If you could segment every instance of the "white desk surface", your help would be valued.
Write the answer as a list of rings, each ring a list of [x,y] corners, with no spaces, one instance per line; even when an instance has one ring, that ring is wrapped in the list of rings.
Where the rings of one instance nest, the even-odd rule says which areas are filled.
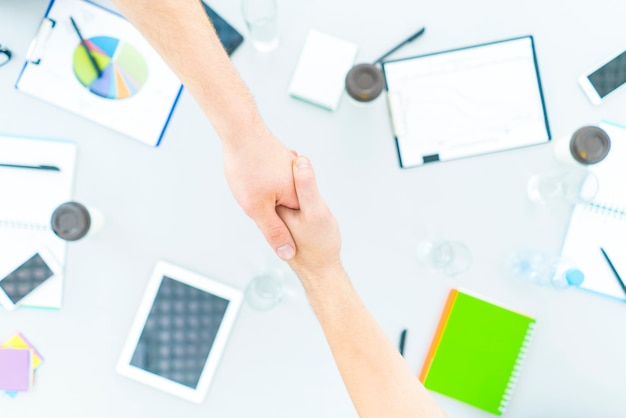
[[[577,290],[558,291],[518,281],[509,276],[503,263],[510,252],[524,247],[558,252],[569,215],[568,207],[538,208],[526,200],[525,186],[530,175],[554,167],[551,144],[405,170],[399,168],[384,99],[359,108],[344,98],[333,113],[289,97],[286,90],[307,32],[314,28],[359,44],[358,62],[371,61],[425,24],[427,34],[393,56],[402,57],[529,34],[534,35],[552,136],[566,136],[578,127],[605,119],[626,124],[626,92],[620,91],[599,107],[591,106],[576,83],[577,76],[624,46],[626,2],[607,0],[588,2],[464,0],[366,2],[355,0],[302,2],[279,0],[281,44],[273,53],[257,53],[248,40],[233,54],[233,62],[255,96],[267,124],[288,147],[310,157],[317,170],[320,187],[341,224],[344,241],[343,260],[360,294],[390,338],[396,341],[402,328],[408,328],[406,359],[418,374],[450,287],[460,286],[537,317],[537,330],[506,416],[512,417],[624,417],[623,400],[626,389],[626,305]],[[65,307],[57,312],[26,310],[0,313],[0,340],[21,330],[45,356],[34,390],[13,400],[0,395],[0,415],[8,417],[268,417],[347,417],[356,416],[317,323],[297,282],[293,282],[287,300],[274,310],[261,314],[244,305],[204,404],[195,405],[122,377],[113,370],[155,261],[163,259],[242,288],[273,254],[257,229],[233,200],[222,173],[221,149],[216,135],[191,97],[184,92],[160,148],[151,148],[13,89],[27,50],[49,0],[0,0],[0,43],[13,49],[14,59],[0,70],[0,132],[12,134],[73,139],[80,145],[74,199],[101,209],[106,218],[105,228],[96,236],[69,245],[66,269]],[[414,252],[419,238],[435,236],[459,240],[468,244],[474,258],[470,271],[452,280],[416,266]],[[246,30],[236,1],[213,0],[210,4],[245,35]],[[491,415],[445,397],[434,395],[452,417],[486,417]]]

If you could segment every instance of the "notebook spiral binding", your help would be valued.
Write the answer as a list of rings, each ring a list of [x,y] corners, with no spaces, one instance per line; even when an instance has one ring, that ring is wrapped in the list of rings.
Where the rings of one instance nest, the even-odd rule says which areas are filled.
[[[34,223],[22,220],[8,219],[0,219],[0,228],[13,229],[18,229],[36,231],[46,231],[51,229],[50,225],[39,223]]]
[[[535,321],[528,324],[528,328],[520,349],[508,382],[499,405],[498,410],[502,415],[505,412],[513,392],[514,387],[517,381],[524,360],[526,356],[529,344],[535,330]]]
[[[603,214],[617,219],[626,220],[626,208],[619,208],[599,203],[591,202],[586,205],[587,208],[595,213]]]

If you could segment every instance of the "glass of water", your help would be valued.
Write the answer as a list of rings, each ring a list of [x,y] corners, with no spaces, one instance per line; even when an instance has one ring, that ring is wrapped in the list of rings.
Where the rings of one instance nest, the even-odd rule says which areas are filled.
[[[277,7],[276,0],[242,0],[242,13],[250,34],[250,38],[255,48],[260,51],[265,52],[270,51],[277,47],[279,41],[277,19]]]
[[[285,293],[285,282],[286,274],[280,269],[271,269],[255,275],[247,286],[245,292],[245,301],[253,308],[262,311],[268,310],[279,304],[283,298]]]
[[[590,171],[584,168],[574,168],[537,174],[529,178],[528,187],[528,196],[532,202],[542,205],[547,205],[553,203],[564,202],[570,204],[591,202],[596,195],[599,189],[599,183],[597,177]]]
[[[467,246],[461,242],[442,240],[424,240],[418,244],[417,253],[417,257],[418,263],[439,271],[446,275],[451,277],[456,276],[468,270],[471,264],[471,255]]]

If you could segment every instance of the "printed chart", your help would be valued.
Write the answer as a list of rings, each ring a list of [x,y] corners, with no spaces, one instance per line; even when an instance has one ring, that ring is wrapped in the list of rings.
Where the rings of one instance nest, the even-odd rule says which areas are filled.
[[[148,79],[148,65],[139,51],[131,45],[116,38],[105,36],[96,36],[84,41],[102,72],[99,78],[84,47],[80,43],[76,48],[73,55],[73,69],[78,81],[92,93],[103,98],[115,100],[127,98],[137,94]]]

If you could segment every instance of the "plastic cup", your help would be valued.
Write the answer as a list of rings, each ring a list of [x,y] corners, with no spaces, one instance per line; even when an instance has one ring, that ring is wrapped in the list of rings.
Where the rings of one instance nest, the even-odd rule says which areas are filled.
[[[92,208],[88,208],[80,203],[71,201],[63,203],[55,209],[51,217],[51,227],[54,233],[62,239],[69,241],[76,241],[94,233],[101,229],[103,222],[103,218],[99,211]]]
[[[383,90],[385,85],[384,76],[381,70],[372,64],[363,63],[354,66],[348,73],[345,80],[345,88],[350,98],[360,103],[366,103],[374,100],[379,97]]]
[[[562,138],[556,141],[554,147],[555,157],[562,162],[575,165],[590,165],[595,164],[603,160],[608,154],[610,150],[611,144],[610,138],[604,130],[596,126],[583,126],[574,132],[570,138]]]

